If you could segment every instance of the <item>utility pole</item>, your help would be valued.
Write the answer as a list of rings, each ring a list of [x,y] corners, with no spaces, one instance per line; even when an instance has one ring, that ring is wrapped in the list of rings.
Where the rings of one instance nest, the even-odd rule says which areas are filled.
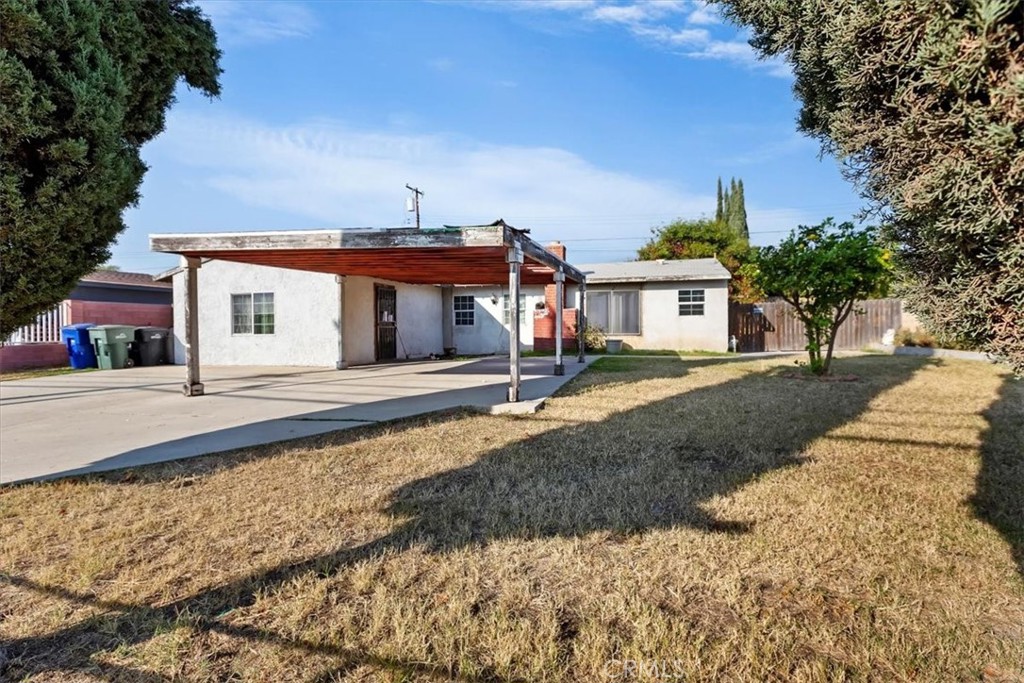
[[[413,192],[413,197],[412,197],[416,220],[416,229],[419,230],[421,226],[420,223],[420,197],[425,194],[419,189],[408,184],[406,184],[406,188]]]

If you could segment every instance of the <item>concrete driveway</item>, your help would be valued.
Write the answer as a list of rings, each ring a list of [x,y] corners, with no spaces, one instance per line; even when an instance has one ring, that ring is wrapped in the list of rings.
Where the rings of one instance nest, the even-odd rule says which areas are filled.
[[[505,403],[508,366],[507,357],[465,361],[425,361],[334,370],[287,367],[203,367],[207,396],[186,398],[180,393],[186,370],[181,365],[79,373],[0,383],[0,483],[81,474],[177,459],[316,434],[459,406],[471,406],[499,412],[508,408],[529,408],[552,393],[587,366],[567,357],[565,377],[551,376],[553,358],[524,358],[522,391],[525,405]]]

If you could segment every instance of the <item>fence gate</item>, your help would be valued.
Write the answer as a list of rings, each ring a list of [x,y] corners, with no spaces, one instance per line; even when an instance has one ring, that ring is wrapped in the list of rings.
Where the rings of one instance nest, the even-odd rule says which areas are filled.
[[[742,352],[758,352],[765,351],[765,318],[756,308],[755,304],[742,304],[735,302],[729,302],[729,335],[737,337],[737,351]]]

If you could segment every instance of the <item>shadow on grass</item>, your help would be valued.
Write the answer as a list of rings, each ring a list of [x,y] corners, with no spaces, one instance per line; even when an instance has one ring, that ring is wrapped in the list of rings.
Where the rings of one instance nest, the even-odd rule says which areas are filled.
[[[441,552],[512,538],[577,537],[600,530],[623,535],[684,525],[708,533],[746,534],[755,521],[720,519],[705,507],[715,497],[728,494],[770,472],[800,465],[809,442],[859,416],[877,395],[908,380],[928,359],[867,358],[841,360],[842,371],[862,375],[862,381],[847,383],[794,382],[766,373],[750,373],[722,383],[679,392],[643,405],[633,382],[653,377],[644,367],[657,367],[657,374],[673,379],[720,360],[654,361],[655,365],[636,364],[637,374],[593,372],[569,385],[562,395],[576,396],[579,418],[543,433],[491,450],[470,465],[401,485],[386,510],[404,520],[395,531],[367,543],[257,573],[161,606],[106,602],[59,587],[42,586],[22,577],[5,577],[11,584],[102,609],[106,613],[42,636],[22,638],[8,643],[11,670],[17,678],[50,671],[85,673],[114,680],[125,673],[106,674],[93,655],[142,643],[180,624],[249,641],[273,644],[343,660],[343,666],[323,672],[320,681],[365,663],[413,676],[468,680],[505,680],[495,672],[461,678],[458,671],[418,662],[389,659],[252,626],[232,625],[224,613],[254,604],[258,597],[302,575],[330,576],[359,561],[419,545]],[[622,408],[603,419],[595,418],[615,404]],[[591,399],[593,388],[614,390]]]
[[[1024,580],[1024,380],[1007,377],[1001,386],[999,398],[985,413],[989,426],[983,437],[981,449],[981,465],[972,502],[976,516],[996,529],[1009,544],[1020,575]]]

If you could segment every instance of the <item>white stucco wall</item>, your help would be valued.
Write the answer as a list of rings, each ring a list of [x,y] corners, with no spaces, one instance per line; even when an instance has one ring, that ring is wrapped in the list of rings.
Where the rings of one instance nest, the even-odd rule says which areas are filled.
[[[234,263],[225,261],[208,261],[198,270],[200,363],[210,365],[285,365],[334,367],[338,356],[339,289],[333,275]],[[274,296],[275,330],[273,334],[232,334],[231,294],[272,292]],[[174,276],[174,309],[175,363],[184,363],[184,275]]]
[[[441,287],[411,285],[366,277],[350,276],[345,278],[344,289],[345,295],[343,339],[345,361],[350,365],[375,363],[375,302],[374,283],[395,286],[397,304],[396,319],[398,331],[397,355],[398,359],[423,357],[442,353]]]
[[[588,293],[617,290],[640,290],[640,335],[616,334],[608,336],[621,340],[631,348],[642,349],[703,350],[728,351],[728,282],[724,280],[705,281],[626,283],[615,285],[596,284],[588,285]],[[682,289],[705,289],[705,314],[701,316],[679,316],[678,311],[678,292]]]
[[[503,323],[503,297],[508,291],[507,287],[493,286],[495,287],[455,287],[454,296],[474,296],[475,302],[474,326],[458,325],[454,326],[454,341],[458,354],[474,355],[489,354],[507,354],[509,347],[509,327]],[[525,296],[525,313],[520,330],[520,349],[532,351],[534,334],[534,312],[538,303],[544,303],[544,288],[540,286],[525,286],[520,289]]]

